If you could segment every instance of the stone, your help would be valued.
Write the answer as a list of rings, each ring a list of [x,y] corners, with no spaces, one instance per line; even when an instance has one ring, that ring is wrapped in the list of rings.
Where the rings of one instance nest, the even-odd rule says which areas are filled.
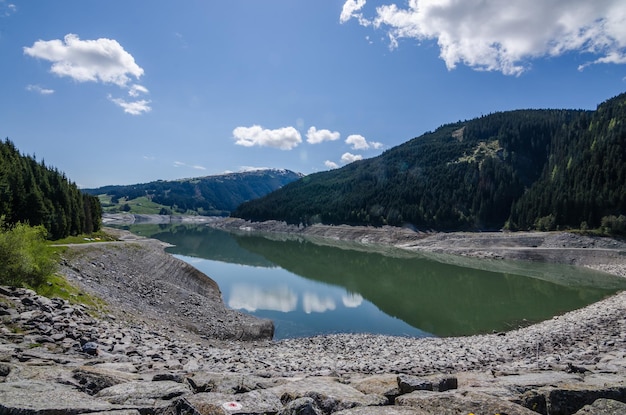
[[[81,350],[85,353],[94,356],[98,354],[99,345],[97,343],[93,342],[87,342],[82,345]]]
[[[367,395],[361,392],[349,385],[341,383],[336,378],[324,377],[310,377],[286,382],[281,385],[273,387],[268,390],[281,397],[282,402],[289,402],[298,398],[307,397],[313,398],[320,409],[326,413],[330,413],[358,406],[376,406],[387,405],[389,402],[385,396],[379,395]]]
[[[396,399],[396,405],[420,409],[430,414],[451,415],[465,415],[470,413],[479,414],[497,414],[518,415],[537,415],[537,413],[520,405],[482,393],[465,391],[454,391],[436,392],[420,390],[401,396]]]
[[[622,415],[626,414],[626,403],[621,402],[614,400],[600,398],[589,405],[586,405],[573,415]]]
[[[432,415],[432,414],[421,409],[416,408],[392,406],[384,406],[380,407],[359,407],[340,411],[333,414],[334,415]]]
[[[108,369],[89,366],[83,366],[74,370],[73,377],[78,383],[80,389],[85,392],[91,395],[94,395],[102,390],[118,384],[136,380],[138,376],[123,372]]]
[[[273,379],[265,379],[250,375],[224,374],[205,372],[200,371],[192,373],[187,376],[187,381],[194,391],[194,393],[207,392],[215,392],[235,394],[238,393],[243,393],[259,389],[266,389],[277,385],[279,382]]]
[[[296,399],[288,403],[276,415],[324,415],[317,407],[313,398],[307,397]]]
[[[458,382],[456,377],[443,375],[436,375],[428,377],[420,377],[405,375],[404,374],[397,377],[397,382],[401,393],[409,393],[418,390],[424,390],[441,392],[452,389],[456,389],[458,386]]]
[[[537,391],[546,396],[546,401],[548,414],[572,414],[579,410],[586,405],[591,404],[598,399],[603,398],[626,402],[626,386],[590,387],[586,387],[586,385],[573,385],[566,388],[555,388],[551,387],[541,388]]]
[[[152,382],[132,381],[118,384],[104,389],[100,391],[95,395],[96,397],[114,404],[134,405],[145,407],[166,407],[170,403],[164,402],[192,393],[187,385],[170,381]]]
[[[188,410],[194,410],[196,414],[209,415],[219,415],[234,414],[259,415],[271,413],[276,413],[281,410],[283,406],[280,400],[277,396],[266,390],[260,390],[234,395],[230,394],[207,392],[187,396],[174,403],[170,408],[187,408],[188,412],[170,412],[173,413],[195,413]]]
[[[125,409],[108,402],[77,391],[69,386],[51,382],[33,381],[24,380],[16,382],[0,383],[0,413],[7,414],[53,413],[74,414],[97,411],[109,411],[115,409]]]

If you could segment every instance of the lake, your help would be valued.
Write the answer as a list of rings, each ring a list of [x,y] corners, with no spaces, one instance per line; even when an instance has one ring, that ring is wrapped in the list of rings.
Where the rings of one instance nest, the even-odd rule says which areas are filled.
[[[600,300],[626,287],[625,280],[604,273],[562,265],[466,259],[453,256],[419,254],[395,249],[343,243],[334,246],[299,238],[274,235],[267,237],[251,234],[233,234],[203,226],[179,225],[135,225],[126,228],[134,233],[155,238],[173,245],[166,250],[200,270],[218,283],[225,303],[232,308],[275,321],[275,340],[332,333],[370,333],[416,337],[433,336],[458,336],[509,330],[541,321]]]

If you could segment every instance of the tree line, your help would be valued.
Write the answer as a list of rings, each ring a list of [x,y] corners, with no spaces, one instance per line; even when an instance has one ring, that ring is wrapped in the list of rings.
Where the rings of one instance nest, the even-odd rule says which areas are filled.
[[[26,223],[34,227],[41,226],[46,229],[49,239],[60,239],[68,236],[94,232],[100,229],[102,209],[98,198],[81,192],[75,183],[71,182],[66,176],[55,168],[47,167],[42,159],[40,163],[32,156],[22,155],[8,138],[4,142],[0,141],[0,214],[6,227],[21,223]]]
[[[274,219],[305,225],[318,222],[334,224],[414,226],[419,229],[450,230],[487,230],[507,228],[513,230],[584,228],[606,227],[610,232],[621,233],[626,224],[626,93],[600,104],[596,111],[570,110],[522,110],[501,112],[443,126],[391,149],[377,157],[352,163],[340,169],[309,175],[266,196],[240,205],[231,215],[257,221]]]

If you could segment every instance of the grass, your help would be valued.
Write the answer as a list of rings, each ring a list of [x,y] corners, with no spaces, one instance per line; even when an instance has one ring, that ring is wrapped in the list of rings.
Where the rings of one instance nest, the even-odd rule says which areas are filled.
[[[155,203],[145,196],[133,199],[121,198],[117,204],[112,203],[110,195],[103,194],[98,196],[100,200],[104,212],[113,213],[123,212],[122,207],[127,204],[131,209],[127,213],[142,214],[159,214],[162,208],[168,208],[170,207]]]
[[[30,287],[38,294],[50,298],[60,298],[66,300],[72,304],[81,304],[87,306],[91,314],[101,315],[107,313],[107,305],[102,299],[84,292],[72,284],[59,274],[55,274],[47,278],[47,281],[36,287]]]
[[[83,234],[76,236],[71,236],[61,239],[53,241],[50,241],[50,244],[56,245],[63,244],[74,244],[96,242],[102,242],[113,241],[117,240],[115,237],[109,234],[102,230],[89,234]]]

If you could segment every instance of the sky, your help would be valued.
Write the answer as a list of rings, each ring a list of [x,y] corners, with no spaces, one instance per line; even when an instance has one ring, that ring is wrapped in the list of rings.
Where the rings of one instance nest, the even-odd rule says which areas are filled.
[[[359,159],[369,158],[445,124],[506,110],[537,108],[595,109],[599,103],[626,91],[626,4],[621,0],[172,0],[0,0],[0,139],[9,138],[19,150],[65,173],[69,179],[84,188],[205,176],[261,168],[283,168],[306,174],[338,168]]]

